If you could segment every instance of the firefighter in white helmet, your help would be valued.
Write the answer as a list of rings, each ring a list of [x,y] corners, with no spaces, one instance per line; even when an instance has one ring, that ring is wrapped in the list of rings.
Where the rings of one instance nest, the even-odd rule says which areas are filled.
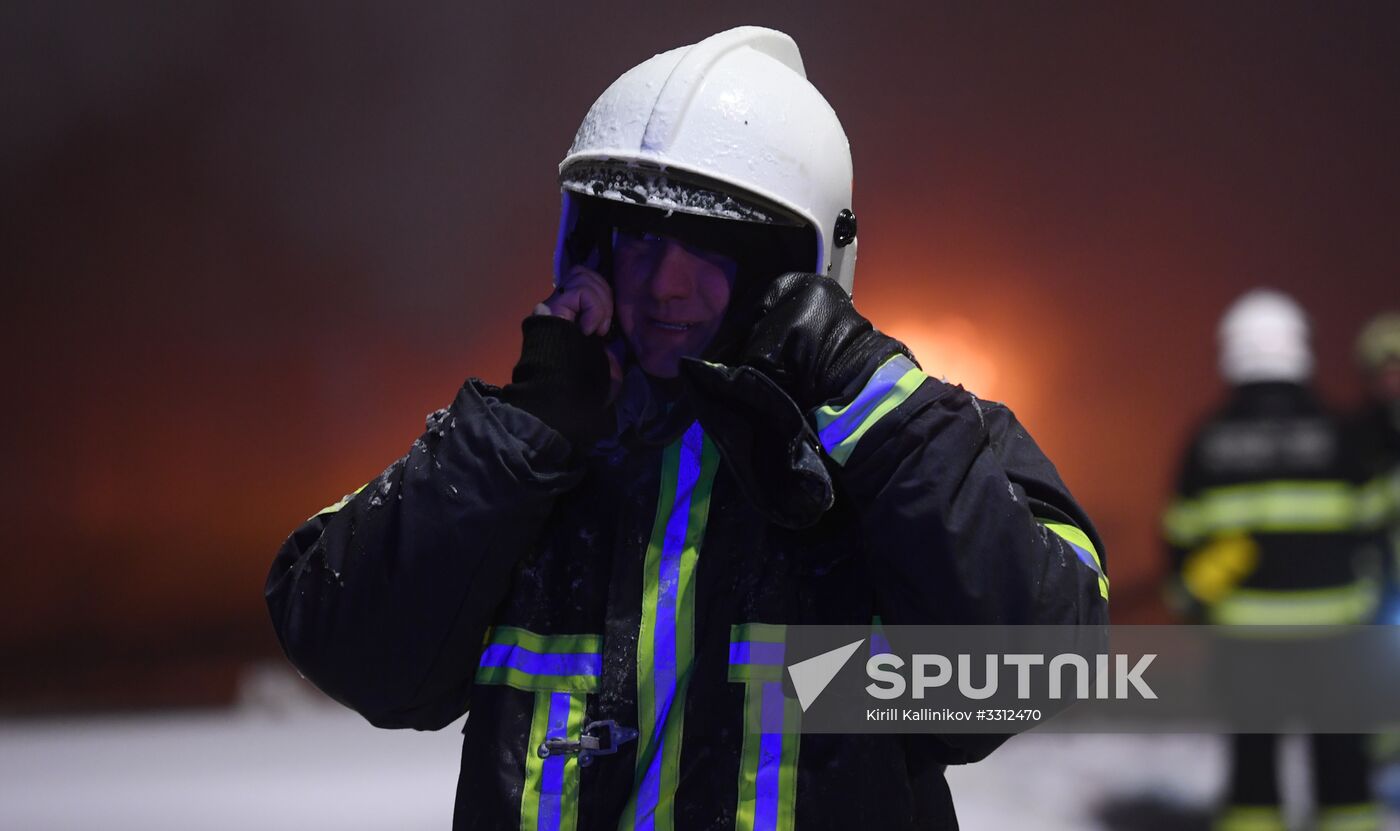
[[[1229,387],[1225,402],[1205,422],[1189,444],[1165,524],[1172,565],[1169,598],[1187,620],[1224,626],[1368,624],[1377,612],[1380,593],[1370,535],[1357,524],[1364,477],[1338,420],[1321,403],[1311,388],[1314,361],[1308,318],[1294,299],[1274,289],[1255,289],[1238,298],[1222,317],[1218,331],[1220,373]],[[1363,736],[1317,735],[1311,737],[1319,829],[1379,829],[1380,811],[1372,799]],[[1217,831],[1281,831],[1285,828],[1275,765],[1276,744],[1274,736],[1253,734],[1233,736],[1231,777],[1226,803],[1216,821]]]
[[[877,332],[851,305],[856,247],[849,144],[833,110],[807,78],[795,43],[781,32],[744,26],[653,57],[622,75],[592,106],[559,170],[563,199],[552,291],[525,320],[521,358],[504,389],[470,379],[403,460],[356,494],[312,518],[287,541],[272,568],[266,594],[284,649],[309,679],[380,726],[442,727],[469,710],[454,826],[458,829],[630,829],[957,828],[943,767],[981,759],[1002,736],[800,735],[801,710],[782,690],[786,625],[800,623],[1103,624],[1109,585],[1096,533],[1049,463],[1007,409],[924,374],[901,344]]]

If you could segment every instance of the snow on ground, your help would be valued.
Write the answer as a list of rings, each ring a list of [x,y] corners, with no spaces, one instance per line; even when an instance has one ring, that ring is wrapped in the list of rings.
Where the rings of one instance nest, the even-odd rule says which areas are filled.
[[[435,733],[377,730],[353,712],[294,690],[297,678],[269,673],[254,683],[242,706],[230,711],[53,720],[0,722],[0,829],[47,831],[100,828],[115,831],[230,831],[298,829],[438,831],[450,827],[460,753],[460,723]]]
[[[1032,733],[1013,739],[980,764],[949,767],[948,777],[963,831],[998,831],[1002,829],[1034,829],[1038,831],[1084,831],[1100,827],[1092,814],[1104,799],[1148,792],[1180,804],[1206,806],[1215,800],[1227,768],[1221,741],[1209,736],[1061,735]]]
[[[252,674],[239,707],[229,711],[0,722],[0,829],[43,831],[101,828],[110,831],[247,831],[306,831],[310,829],[423,831],[449,829],[459,760],[461,722],[436,733],[376,730],[356,715],[306,690],[304,682],[279,669]],[[1103,799],[1148,793],[1184,804],[1204,806],[1214,799],[1226,765],[1220,739],[1208,736],[1029,735],[1015,739],[981,764],[950,769],[949,777],[964,831],[1089,831],[1098,827],[1092,812]],[[1300,784],[1307,773],[1298,747],[1289,747],[1285,764],[1287,779]]]

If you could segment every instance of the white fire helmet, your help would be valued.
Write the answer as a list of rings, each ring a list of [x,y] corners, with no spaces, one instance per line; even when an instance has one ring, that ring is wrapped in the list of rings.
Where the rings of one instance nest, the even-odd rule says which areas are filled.
[[[1305,382],[1311,375],[1314,361],[1310,344],[1310,325],[1302,308],[1288,295],[1269,289],[1254,289],[1236,300],[1222,318],[1218,332],[1221,374],[1233,385],[1267,381]]]
[[[754,227],[770,226],[774,237],[801,233],[802,268],[829,275],[850,293],[856,256],[855,217],[851,211],[852,167],[848,139],[833,109],[806,77],[797,44],[785,33],[758,27],[739,27],[652,57],[623,74],[592,105],[559,169],[563,201],[555,262],[555,283],[590,249],[579,241],[580,215],[605,202],[646,206],[668,216],[673,212],[719,218]]]

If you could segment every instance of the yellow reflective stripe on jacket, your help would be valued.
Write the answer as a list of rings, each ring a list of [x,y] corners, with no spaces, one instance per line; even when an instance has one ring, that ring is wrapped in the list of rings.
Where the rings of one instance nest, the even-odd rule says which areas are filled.
[[[816,427],[822,447],[835,462],[844,465],[860,440],[878,421],[909,398],[927,377],[910,359],[900,353],[885,360],[874,372],[854,400],[842,407],[823,406],[815,412]]]
[[[1095,572],[1101,597],[1106,601],[1109,597],[1109,582],[1103,567],[1100,556],[1089,537],[1077,527],[1069,524],[1044,520],[1037,520],[1040,524],[1060,538],[1074,550],[1078,559]]]
[[[1237,589],[1209,609],[1210,623],[1222,625],[1280,625],[1285,626],[1346,625],[1366,622],[1373,618],[1380,599],[1380,588],[1374,580],[1364,579],[1346,585],[1327,589],[1290,590]]]
[[[337,502],[327,506],[311,516],[312,519],[328,513],[333,513],[338,511],[350,502],[352,498],[363,490],[370,483],[366,483],[343,497]]]
[[[1212,823],[1212,831],[1286,831],[1286,825],[1280,808],[1273,806],[1250,806],[1239,805],[1230,807]]]
[[[1357,496],[1357,520],[1360,527],[1367,530],[1375,530],[1400,521],[1400,469],[1374,478],[1358,489]]]
[[[1379,831],[1383,826],[1383,814],[1378,803],[1356,803],[1351,805],[1321,806],[1318,812],[1316,828],[1320,831]]]
[[[1358,488],[1344,481],[1285,481],[1281,480],[1210,488],[1194,498],[1176,500],[1164,515],[1164,530],[1169,541],[1179,546],[1189,546],[1213,534],[1228,531],[1261,532],[1331,532],[1351,530],[1356,527],[1358,519]]]

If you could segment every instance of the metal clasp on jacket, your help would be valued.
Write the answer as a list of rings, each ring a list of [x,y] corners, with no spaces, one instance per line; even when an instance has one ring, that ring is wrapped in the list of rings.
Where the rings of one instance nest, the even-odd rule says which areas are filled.
[[[578,755],[580,767],[589,765],[595,756],[615,754],[619,746],[637,738],[639,732],[635,729],[619,726],[613,719],[590,722],[581,733],[579,739],[556,738],[546,739],[536,751],[541,758],[547,758],[552,755]]]

